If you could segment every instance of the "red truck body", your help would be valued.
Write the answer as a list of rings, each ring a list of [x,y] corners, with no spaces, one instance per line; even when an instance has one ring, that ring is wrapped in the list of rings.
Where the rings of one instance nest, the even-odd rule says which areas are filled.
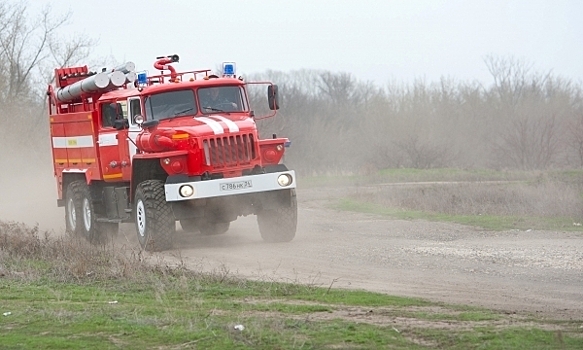
[[[55,69],[55,84],[48,87],[50,132],[59,206],[64,206],[67,230],[85,237],[93,242],[101,242],[117,229],[120,223],[135,222],[141,246],[147,250],[162,250],[171,248],[177,220],[183,230],[208,234],[220,234],[227,231],[231,222],[241,215],[256,215],[261,235],[267,241],[279,242],[294,239],[297,223],[296,180],[294,172],[281,163],[289,139],[283,138],[259,139],[255,115],[249,104],[247,89],[248,84],[263,84],[267,85],[268,101],[273,116],[279,107],[277,86],[268,82],[248,83],[235,75],[233,62],[224,65],[225,74],[219,77],[206,70],[178,73],[170,63],[178,62],[178,55],[157,58],[154,67],[163,71],[156,75],[136,74],[132,62],[95,74],[84,66]]]

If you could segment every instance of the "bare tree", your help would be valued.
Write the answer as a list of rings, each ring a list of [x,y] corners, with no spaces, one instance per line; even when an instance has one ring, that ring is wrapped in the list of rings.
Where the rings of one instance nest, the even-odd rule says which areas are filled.
[[[532,68],[531,65],[523,61],[510,57],[509,58],[493,56],[490,55],[485,57],[484,61],[494,81],[493,90],[502,106],[511,110],[515,108],[523,93],[525,87],[528,83],[527,80]]]
[[[8,150],[13,145],[21,149],[25,144],[27,149],[35,150],[39,140],[44,141],[48,134],[47,118],[43,109],[46,86],[51,81],[54,68],[75,63],[87,56],[94,41],[86,37],[78,37],[71,40],[63,39],[60,31],[67,23],[72,14],[53,15],[50,6],[44,7],[38,16],[30,18],[26,1],[2,1],[0,5],[0,137],[0,146]],[[45,149],[49,142],[40,145]],[[23,139],[22,135],[29,136]]]
[[[515,118],[511,121],[509,130],[501,135],[501,140],[496,149],[499,157],[505,160],[506,164],[516,168],[525,170],[546,169],[551,165],[558,151],[559,140],[557,119],[555,115],[545,116],[524,116]]]
[[[0,6],[0,59],[5,69],[2,73],[7,82],[1,91],[5,101],[11,101],[15,98],[31,92],[45,91],[45,86],[38,86],[47,82],[48,76],[54,68],[77,63],[80,60],[86,58],[89,54],[91,46],[95,44],[94,40],[81,36],[68,40],[63,38],[59,30],[67,24],[71,16],[70,12],[54,16],[49,5],[45,6],[36,19],[29,18],[26,2],[2,2]],[[38,76],[32,73],[37,70]],[[40,76],[41,80],[34,78]]]
[[[577,167],[583,167],[583,112],[579,112],[569,123],[569,127],[567,129],[567,139],[566,141],[569,147],[574,151],[575,157],[577,161]]]
[[[563,126],[566,120],[567,112],[564,105],[564,97],[571,93],[569,83],[565,83],[559,78],[555,78],[551,73],[541,74],[533,71],[529,65],[521,61],[510,58],[499,58],[487,57],[486,63],[494,79],[494,84],[488,93],[489,103],[492,107],[490,121],[498,126],[499,132],[492,134],[492,143],[498,164],[526,170],[539,169],[545,169],[559,162],[559,155],[565,150],[561,143]]]

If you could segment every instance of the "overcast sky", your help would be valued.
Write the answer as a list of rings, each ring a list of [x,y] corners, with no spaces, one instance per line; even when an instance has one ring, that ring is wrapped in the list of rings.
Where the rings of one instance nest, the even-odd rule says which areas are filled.
[[[113,56],[119,62],[134,61],[138,70],[154,71],[152,64],[156,56],[177,53],[181,58],[176,70],[190,70],[218,67],[222,61],[236,61],[239,74],[244,75],[268,70],[289,71],[301,69],[323,69],[335,72],[349,72],[362,81],[372,81],[382,86],[390,81],[412,82],[416,77],[435,82],[442,76],[463,80],[478,80],[487,84],[492,82],[483,59],[488,55],[519,59],[531,64],[536,71],[549,72],[583,82],[583,0],[310,0],[277,1],[245,0],[174,0],[156,1],[134,0],[108,0],[92,1],[52,0],[50,4],[55,14],[71,11],[71,22],[66,28],[68,35],[84,35],[99,40],[93,51],[95,56]],[[49,1],[29,1],[29,8],[33,14]]]

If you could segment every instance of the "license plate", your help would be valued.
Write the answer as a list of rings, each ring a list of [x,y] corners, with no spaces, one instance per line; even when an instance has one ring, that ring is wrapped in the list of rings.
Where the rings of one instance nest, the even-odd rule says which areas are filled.
[[[244,181],[234,182],[228,183],[224,183],[220,185],[220,187],[221,191],[235,191],[247,189],[253,187],[252,182],[251,180],[248,180]]]

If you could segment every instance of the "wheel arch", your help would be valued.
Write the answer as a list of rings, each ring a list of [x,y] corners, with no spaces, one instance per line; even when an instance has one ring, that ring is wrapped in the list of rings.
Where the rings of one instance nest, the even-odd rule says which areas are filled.
[[[65,204],[65,197],[67,189],[70,184],[75,181],[86,181],[87,185],[91,182],[91,180],[86,172],[80,171],[64,171],[62,174],[62,180],[60,184],[59,192],[62,193],[62,198],[57,201],[58,207],[63,207]]]
[[[130,196],[132,203],[134,198],[137,185],[146,180],[159,180],[165,182],[168,175],[167,174],[162,167],[158,158],[154,158],[152,159],[134,159],[132,163],[132,175],[130,191]]]

